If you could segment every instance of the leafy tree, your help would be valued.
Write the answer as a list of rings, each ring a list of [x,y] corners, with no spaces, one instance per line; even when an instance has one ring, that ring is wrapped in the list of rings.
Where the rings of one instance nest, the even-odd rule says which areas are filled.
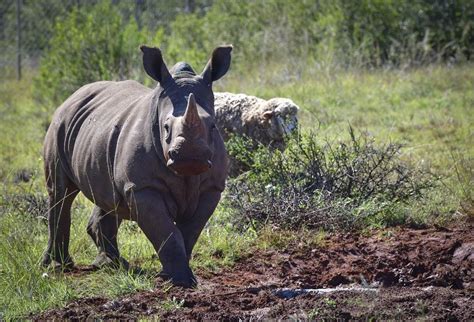
[[[39,76],[36,80],[36,88],[40,96],[54,103],[58,103],[84,84],[101,80],[121,80],[133,76],[132,72],[140,62],[139,44],[144,43],[147,38],[146,31],[139,30],[135,20],[125,21],[117,8],[113,6],[108,2],[104,2],[93,7],[93,11],[80,8],[73,9],[70,14],[56,24],[49,48],[43,55],[39,72]]]
[[[251,65],[260,65],[268,61],[327,61],[345,65],[354,65],[358,67],[392,64],[397,65],[430,62],[437,59],[471,57],[474,46],[473,22],[474,18],[474,3],[469,0],[413,0],[372,0],[350,1],[337,0],[301,1],[268,0],[264,1],[242,1],[216,0],[208,12],[190,14],[182,13],[178,15],[171,25],[170,35],[166,42],[174,56],[183,55],[192,60],[203,60],[203,54],[219,43],[232,43],[239,49],[235,52],[236,62],[242,61],[248,69]]]
[[[223,43],[235,44],[233,67],[243,73],[252,68],[264,69],[268,64],[277,64],[289,70],[317,64],[342,67],[367,67],[413,65],[441,60],[460,61],[471,58],[474,50],[474,2],[467,0],[372,0],[349,1],[339,0],[298,1],[276,0],[253,1],[209,0],[184,1],[118,0],[91,1],[79,0],[62,2],[52,0],[52,7],[61,14],[55,17],[39,15],[39,21],[29,21],[29,28],[38,30],[38,49],[44,51],[36,86],[40,95],[57,103],[85,83],[97,80],[109,79],[140,78],[141,72],[138,44],[147,41],[164,49],[168,63],[184,60],[195,66],[204,65],[212,48]],[[44,10],[45,0],[39,0],[33,4],[28,2],[24,13]],[[41,35],[41,28],[53,31]],[[27,32],[26,38],[36,34]],[[48,26],[56,21],[53,29]]]

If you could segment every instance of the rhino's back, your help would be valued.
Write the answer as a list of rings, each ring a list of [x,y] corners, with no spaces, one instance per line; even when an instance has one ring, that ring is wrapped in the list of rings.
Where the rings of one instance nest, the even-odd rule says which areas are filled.
[[[45,162],[50,162],[59,157],[63,169],[69,177],[87,197],[107,208],[116,206],[117,201],[120,197],[114,183],[114,168],[117,145],[123,128],[129,123],[140,119],[141,111],[146,109],[146,102],[152,90],[134,81],[113,82],[103,81],[82,86],[57,109],[45,139]]]
[[[136,100],[150,93],[150,89],[134,81],[123,81],[119,82],[107,81],[101,81],[85,85],[72,94],[56,111],[53,117],[52,126],[63,124],[69,127],[77,124],[81,124],[80,119],[88,116],[95,111],[99,111],[99,114],[105,117],[114,115],[128,108],[131,102]]]

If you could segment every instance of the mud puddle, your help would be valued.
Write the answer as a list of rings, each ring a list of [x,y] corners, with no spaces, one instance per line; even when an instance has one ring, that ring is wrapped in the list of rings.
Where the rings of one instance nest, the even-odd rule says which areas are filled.
[[[36,319],[82,319],[101,318],[134,319],[141,317],[159,317],[167,319],[232,319],[287,318],[311,319],[316,318],[409,318],[470,320],[474,319],[474,287],[473,278],[474,256],[474,234],[470,225],[462,228],[442,229],[431,228],[418,230],[403,228],[375,232],[367,236],[355,234],[337,234],[328,236],[321,246],[311,247],[293,243],[281,250],[259,250],[238,261],[232,268],[224,269],[218,273],[197,272],[200,284],[197,289],[185,290],[178,288],[166,289],[159,280],[155,290],[135,293],[118,299],[88,298],[77,300],[60,309],[51,310],[29,318]]]

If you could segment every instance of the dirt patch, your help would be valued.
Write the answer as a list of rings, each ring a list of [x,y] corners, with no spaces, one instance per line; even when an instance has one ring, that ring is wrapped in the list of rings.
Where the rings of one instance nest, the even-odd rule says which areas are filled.
[[[98,318],[113,318],[128,319],[143,316],[160,316],[167,319],[227,319],[289,317],[310,319],[318,317],[341,318],[403,318],[452,319],[468,320],[474,318],[474,287],[472,279],[474,263],[474,235],[471,227],[447,229],[428,229],[418,230],[403,228],[376,232],[368,236],[349,234],[328,235],[322,246],[310,247],[300,244],[289,245],[283,250],[260,250],[239,261],[231,268],[225,269],[218,273],[198,272],[200,287],[191,291],[173,287],[165,292],[161,281],[155,291],[141,292],[114,300],[99,298],[82,299],[71,303],[64,308],[49,311],[29,318],[40,319],[64,318],[73,319]],[[337,288],[330,292],[322,293],[314,289]]]

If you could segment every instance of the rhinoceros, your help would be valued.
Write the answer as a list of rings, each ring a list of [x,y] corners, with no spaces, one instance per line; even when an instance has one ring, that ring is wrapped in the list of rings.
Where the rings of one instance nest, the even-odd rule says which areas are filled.
[[[42,261],[43,265],[58,268],[71,268],[74,264],[68,250],[71,220],[71,204],[79,191],[95,204],[86,230],[98,248],[98,254],[92,265],[99,267],[106,265],[128,267],[128,263],[120,255],[117,243],[117,233],[122,220],[134,220],[154,246],[162,265],[161,275],[176,285],[192,288],[197,283],[189,264],[193,248],[203,228],[219,202],[226,181],[228,161],[223,141],[215,125],[212,83],[226,74],[230,66],[232,46],[218,46],[201,74],[197,74],[186,64],[178,63],[171,71],[167,69],[160,49],[141,46],[144,69],[149,76],[158,82],[157,88],[151,89],[131,80],[117,82],[99,81],[81,87],[56,110],[44,141],[44,155],[46,182],[49,198],[49,241]]]

